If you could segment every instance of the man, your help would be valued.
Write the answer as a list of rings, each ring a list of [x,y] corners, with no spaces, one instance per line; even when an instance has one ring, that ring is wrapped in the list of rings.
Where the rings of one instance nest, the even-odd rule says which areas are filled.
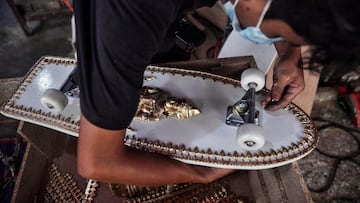
[[[137,106],[145,68],[151,61],[153,56],[161,50],[166,36],[171,32],[172,25],[183,12],[202,6],[210,6],[216,1],[186,0],[158,0],[154,1],[144,0],[106,0],[102,1],[74,0],[77,34],[77,47],[81,95],[81,111],[80,132],[78,144],[78,168],[80,175],[101,181],[116,183],[140,185],[160,185],[186,182],[207,183],[233,172],[226,169],[219,169],[189,165],[173,160],[165,156],[141,151],[124,146],[123,142],[126,129],[134,116]],[[312,9],[320,15],[328,15],[328,9],[320,10],[321,6],[313,7],[306,7],[314,1],[294,0],[273,0],[272,4],[265,0],[241,0],[234,3],[240,31],[250,27],[257,27],[265,37],[265,41],[275,42],[279,56],[279,62],[275,68],[275,82],[270,94],[266,97],[264,104],[269,111],[281,108],[291,101],[304,87],[302,70],[297,67],[300,56],[299,45],[309,43],[327,45],[319,40],[311,41],[317,36],[312,36],[310,32],[302,25],[313,21],[309,18],[298,25],[299,18],[305,17],[295,9],[303,11]],[[325,4],[326,9],[330,1],[318,0],[317,4]],[[330,23],[335,24],[333,19]],[[357,0],[346,0],[354,2]],[[291,12],[295,13],[293,17]]]

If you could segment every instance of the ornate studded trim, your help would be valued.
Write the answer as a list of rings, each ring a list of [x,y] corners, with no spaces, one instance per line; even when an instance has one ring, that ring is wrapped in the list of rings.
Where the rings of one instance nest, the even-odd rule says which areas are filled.
[[[70,118],[68,118],[58,115],[43,112],[43,111],[25,107],[21,105],[21,106],[15,104],[20,97],[20,96],[26,89],[30,85],[32,80],[37,76],[39,72],[43,69],[44,65],[51,64],[58,64],[65,65],[65,67],[69,67],[75,65],[76,61],[75,59],[59,57],[48,56],[44,56],[37,61],[26,75],[12,96],[1,108],[1,112],[12,117],[17,118],[26,118],[31,122],[43,123],[47,125],[51,126],[74,135],[78,133],[79,127],[79,121],[75,121]]]
[[[291,143],[291,145],[278,150],[273,150],[269,152],[262,152],[262,151],[254,153],[249,152],[245,153],[240,153],[235,151],[231,153],[226,153],[223,151],[214,151],[210,149],[206,150],[199,150],[197,147],[193,148],[188,148],[183,145],[176,145],[172,143],[165,143],[158,140],[149,140],[145,138],[138,138],[134,136],[127,136],[125,139],[125,144],[142,150],[164,154],[178,159],[190,161],[200,162],[218,165],[223,165],[236,168],[237,167],[249,166],[250,167],[271,165],[292,160],[304,155],[312,151],[318,143],[318,138],[317,131],[310,117],[297,106],[295,104],[290,103],[284,109],[295,115],[300,122],[304,125],[304,136],[296,143]],[[146,69],[152,73],[157,73],[177,75],[197,77],[205,79],[211,79],[215,82],[222,82],[225,84],[232,85],[235,87],[241,87],[240,81],[208,73],[179,69],[171,69],[160,67],[150,66]],[[266,93],[265,89],[260,95]]]
[[[49,181],[46,187],[44,198],[45,198],[46,202],[82,202],[84,194],[83,193],[81,188],[76,180],[71,174],[67,173],[63,175],[58,167],[54,164],[52,164],[49,168]],[[85,201],[88,202],[92,202],[90,201]]]
[[[311,119],[300,108],[293,104],[289,104],[284,109],[295,115],[304,126],[304,136],[296,143],[291,143],[291,146],[283,148],[277,151],[273,150],[269,152],[262,152],[262,151],[254,153],[249,152],[245,153],[240,153],[236,151],[232,153],[226,153],[223,151],[215,151],[208,149],[207,151],[196,148],[187,148],[183,145],[175,145],[171,143],[165,143],[158,141],[147,140],[146,138],[137,138],[134,136],[127,136],[125,139],[125,144],[132,147],[147,151],[159,153],[172,156],[174,158],[208,163],[211,164],[218,164],[232,167],[243,166],[251,166],[270,165],[291,160],[308,153],[315,148],[318,142],[318,138],[316,128],[315,128]]]
[[[109,184],[111,189],[115,196],[126,199],[122,202],[129,203],[144,203],[167,202],[178,202],[201,203],[231,202],[250,202],[249,200],[252,195],[247,193],[248,196],[239,196],[234,192],[236,188],[231,188],[228,183],[230,179],[236,178],[237,173],[235,173],[222,178],[217,180],[213,182],[206,184],[196,184],[188,183],[169,185],[165,185],[157,187],[142,187],[133,185],[129,185]]]
[[[153,66],[148,66],[146,70],[152,73],[170,74],[174,75],[191,76],[195,78],[210,79],[214,81],[215,82],[223,82],[223,84],[229,84],[234,86],[235,87],[241,87],[241,85],[240,81],[229,78],[222,76],[212,74],[198,71],[188,70],[173,68],[169,68]]]

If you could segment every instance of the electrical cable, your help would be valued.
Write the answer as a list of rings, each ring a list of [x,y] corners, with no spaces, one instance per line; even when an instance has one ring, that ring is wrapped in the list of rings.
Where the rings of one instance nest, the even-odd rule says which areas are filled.
[[[317,193],[321,193],[326,191],[332,186],[336,176],[337,171],[340,165],[345,161],[349,161],[355,164],[360,166],[360,163],[355,158],[360,156],[360,142],[359,138],[353,133],[360,133],[360,129],[354,127],[354,128],[339,124],[329,120],[319,117],[313,117],[312,120],[316,122],[316,121],[320,122],[324,122],[326,123],[317,128],[319,133],[323,130],[331,128],[337,128],[342,130],[346,132],[346,135],[352,136],[352,137],[356,142],[358,146],[356,151],[349,155],[343,156],[339,156],[327,153],[316,147],[316,151],[323,156],[331,158],[335,160],[331,166],[331,169],[327,178],[325,182],[322,186],[318,188],[314,188],[308,187],[308,189],[312,192]],[[331,200],[355,200],[347,197],[338,197],[334,199]]]

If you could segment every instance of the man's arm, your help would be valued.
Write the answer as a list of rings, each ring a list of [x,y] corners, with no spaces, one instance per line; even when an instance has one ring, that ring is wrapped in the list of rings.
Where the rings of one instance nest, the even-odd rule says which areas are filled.
[[[273,74],[273,85],[270,93],[268,94],[263,102],[267,110],[274,110],[279,109],[285,107],[289,103],[303,90],[305,86],[304,81],[303,71],[301,67],[299,67],[299,61],[301,58],[301,51],[300,47],[292,45],[285,41],[281,41],[276,43],[275,44],[279,57],[279,62],[275,65]]]
[[[189,165],[182,163],[159,154],[145,152],[128,147],[124,145],[125,130],[109,130],[100,128],[92,124],[82,115],[80,121],[80,133],[78,143],[78,172],[84,177],[106,182],[147,186],[151,186],[168,184],[189,182],[202,183],[207,183],[229,174],[233,170],[212,168]]]

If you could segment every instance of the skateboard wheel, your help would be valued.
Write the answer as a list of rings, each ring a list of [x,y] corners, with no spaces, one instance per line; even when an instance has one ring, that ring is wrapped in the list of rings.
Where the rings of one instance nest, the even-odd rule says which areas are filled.
[[[244,90],[248,90],[249,89],[249,85],[252,83],[256,84],[255,90],[258,91],[262,89],[265,85],[265,74],[260,70],[256,68],[249,68],[244,71],[241,76],[241,85]]]
[[[68,100],[64,93],[59,90],[55,89],[48,89],[47,88],[41,97],[40,101],[43,106],[55,112],[61,112],[66,106],[68,102]]]
[[[261,148],[265,143],[265,138],[263,134],[263,128],[255,124],[254,124],[247,123],[242,125],[238,128],[237,133],[236,139],[238,144],[242,149],[251,151],[252,150],[257,150]]]

